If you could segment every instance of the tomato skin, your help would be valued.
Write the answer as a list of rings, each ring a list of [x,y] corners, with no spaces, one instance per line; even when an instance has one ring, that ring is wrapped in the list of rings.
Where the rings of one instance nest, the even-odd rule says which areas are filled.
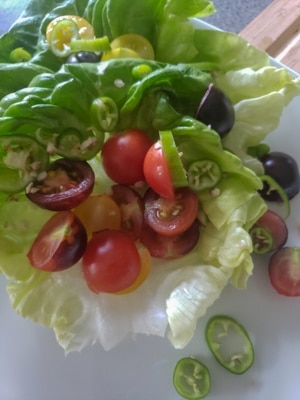
[[[140,239],[143,223],[144,210],[142,196],[132,188],[124,185],[117,184],[112,186],[112,197],[120,207],[121,217],[121,224],[122,230],[127,232],[135,239]]]
[[[27,255],[28,258],[32,266],[40,270],[49,271],[60,271],[71,267],[79,261],[85,250],[87,243],[87,234],[84,227],[81,222],[72,211],[62,211],[57,213],[56,213],[48,220],[39,233],[32,245]]]
[[[144,214],[146,223],[159,234],[169,236],[181,234],[189,228],[197,217],[198,209],[198,196],[188,188],[182,188],[175,191],[175,199],[172,200],[161,197],[151,189],[146,192],[144,199],[145,210]]]
[[[34,182],[32,186],[26,193],[27,197],[34,203],[40,207],[53,211],[62,211],[71,209],[77,206],[91,194],[94,186],[95,178],[93,170],[86,161],[64,159],[66,158],[60,158],[53,162],[48,169],[45,179]]]
[[[116,134],[108,138],[102,148],[102,160],[104,169],[108,176],[115,182],[126,185],[134,185],[144,181],[145,179],[143,171],[143,164],[145,156],[152,143],[152,141],[146,133],[137,129],[130,129],[123,133]]]
[[[143,167],[145,179],[148,185],[157,193],[161,196],[170,199],[175,199],[175,191],[171,179],[171,177],[166,158],[164,154],[162,148],[161,143],[162,142],[158,141],[152,145],[148,151],[145,157]]]
[[[279,294],[284,295],[290,297],[296,297],[300,296],[300,247],[282,247],[273,254],[269,261],[269,265],[268,269],[270,281],[273,287]]]
[[[101,230],[108,229],[120,229],[121,225],[121,212],[120,208],[116,202],[112,198],[112,197],[106,194],[92,194],[77,207],[74,210],[75,213],[80,219],[84,225],[89,236],[96,232]]]
[[[192,250],[195,246],[199,238],[199,223],[197,219],[184,233],[176,235],[170,236],[161,235],[153,230],[148,224],[144,224],[142,232],[141,241],[148,249],[152,257],[163,259],[175,259],[180,257],[186,254]]]
[[[134,242],[126,233],[118,230],[103,230],[94,234],[88,244],[82,260],[83,275],[90,290],[96,293],[114,293],[122,291],[132,285],[139,275],[141,268],[141,262],[139,254]]]

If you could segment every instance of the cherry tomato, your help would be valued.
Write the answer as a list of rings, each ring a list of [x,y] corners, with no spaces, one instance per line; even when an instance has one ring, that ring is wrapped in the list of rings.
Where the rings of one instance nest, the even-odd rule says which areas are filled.
[[[270,281],[275,290],[280,294],[286,296],[293,297],[300,296],[300,247],[282,247],[274,253],[270,259],[269,264],[269,275]]]
[[[71,160],[62,158],[56,160],[51,164],[47,172],[42,180],[41,176],[27,189],[27,197],[34,203],[43,208],[54,211],[61,211],[71,209],[78,205],[91,194],[94,184],[94,172],[87,162],[79,160]]]
[[[143,203],[141,196],[135,190],[130,187],[123,185],[116,184],[112,186],[112,196],[121,209],[121,221],[122,230],[128,232],[136,239],[140,238],[143,222],[143,216],[144,212]]]
[[[104,292],[109,293],[114,293],[119,292],[131,286],[138,277],[141,269],[141,262],[139,254],[134,241],[124,232],[116,230],[103,230],[94,234],[88,244],[82,260],[83,275],[89,288],[96,293]]]
[[[135,290],[141,286],[149,275],[151,270],[151,257],[150,253],[147,248],[137,241],[136,244],[140,256],[141,264],[141,269],[139,274],[136,280],[127,288],[121,291],[116,293],[117,294],[126,294],[131,292]]]
[[[86,229],[89,236],[93,233],[101,230],[108,229],[120,229],[121,225],[121,212],[120,208],[116,202],[112,198],[112,197],[106,194],[92,194],[77,207],[74,210],[75,214],[80,218]]]
[[[84,227],[81,222],[72,211],[63,211],[54,214],[42,228],[32,245],[27,255],[31,265],[35,268],[46,271],[60,271],[71,267],[81,258],[85,250],[87,243],[87,235]]]
[[[124,48],[129,49],[137,53],[141,58],[154,60],[154,51],[152,46],[150,42],[144,37],[140,35],[136,34],[125,34],[118,37],[113,40],[110,45],[113,50],[115,49]]]
[[[78,35],[80,39],[93,39],[95,36],[94,29],[92,25],[85,19],[76,15],[63,15],[65,16],[60,16],[52,20],[48,25],[46,29],[46,38],[48,45],[50,45],[51,37],[52,32],[54,27],[60,22],[65,20],[69,20],[74,21],[78,28]]]
[[[134,129],[130,129],[123,133],[112,136],[104,143],[102,150],[102,156],[103,166],[108,176],[113,180],[118,183],[126,185],[133,185],[138,183],[144,181],[143,164],[145,156],[152,143],[152,141],[146,133],[140,130]]]
[[[253,244],[253,251],[258,254],[262,254],[276,250],[283,246],[286,243],[288,235],[288,229],[285,222],[283,218],[276,213],[271,210],[267,210],[258,220],[252,227],[249,232],[251,236]]]
[[[175,199],[168,199],[160,196],[151,189],[148,189],[144,197],[144,206],[145,208],[144,215],[146,223],[154,230],[161,235],[171,236],[181,234],[189,228],[197,217],[198,209],[198,199],[196,194],[188,188],[180,188],[175,191]]]
[[[101,58],[101,61],[107,61],[112,59],[129,58],[140,58],[140,55],[136,52],[130,49],[126,48],[116,48],[106,52],[105,51]]]
[[[155,231],[146,224],[144,224],[142,232],[141,241],[147,248],[152,256],[157,258],[166,259],[173,259],[178,258],[191,251],[197,243],[199,236],[199,223],[196,219],[194,222],[184,233],[176,235],[170,236],[161,235]]]
[[[148,185],[157,193],[161,196],[170,199],[175,199],[175,191],[172,182],[171,177],[166,158],[163,152],[161,143],[162,142],[158,141],[152,145],[148,151],[145,157],[143,166],[145,179]]]

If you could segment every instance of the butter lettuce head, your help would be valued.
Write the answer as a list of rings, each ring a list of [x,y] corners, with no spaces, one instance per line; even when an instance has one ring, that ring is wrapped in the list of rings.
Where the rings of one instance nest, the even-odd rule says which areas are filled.
[[[204,17],[215,11],[213,3],[207,0],[143,0],[132,0],[128,8],[128,0],[59,0],[32,0],[22,16],[0,40],[0,60],[1,96],[29,86],[32,91],[38,83],[41,90],[33,96],[36,101],[40,95],[43,105],[60,100],[56,107],[50,107],[69,117],[73,125],[86,123],[87,101],[105,89],[118,105],[124,126],[129,122],[137,124],[154,122],[153,128],[163,127],[171,130],[186,168],[196,160],[211,159],[220,167],[221,178],[213,192],[207,189],[198,191],[201,224],[199,242],[192,252],[179,259],[166,261],[154,260],[150,276],[140,288],[126,295],[95,294],[90,291],[82,278],[80,262],[69,270],[53,273],[37,271],[29,265],[26,255],[37,233],[51,214],[31,204],[23,193],[12,197],[0,192],[0,270],[8,281],[7,290],[13,308],[22,316],[52,328],[59,343],[66,352],[79,351],[98,342],[108,351],[128,335],[134,333],[168,336],[175,348],[182,348],[191,340],[198,320],[219,297],[229,282],[238,288],[245,288],[253,270],[252,245],[248,230],[267,208],[257,191],[262,185],[257,173],[261,172],[261,165],[247,154],[248,147],[258,145],[277,126],[283,109],[300,90],[299,81],[282,69],[270,67],[267,55],[250,45],[235,34],[200,29],[190,17]],[[123,78],[126,84],[121,91],[113,85],[105,87],[110,78],[100,81],[101,67],[61,68],[62,61],[54,58],[45,46],[44,33],[50,19],[62,14],[75,14],[83,16],[93,23],[98,37],[106,33],[111,38],[126,32],[144,34],[153,44],[158,59],[152,64],[153,74],[138,88],[133,81],[127,88],[129,78],[133,80],[130,68],[120,68],[120,64],[111,64],[111,80]],[[235,107],[236,119],[233,129],[225,139],[221,140],[217,133],[184,113],[187,100],[181,110],[174,110],[166,101],[169,97],[176,98],[176,90],[184,94],[187,86],[179,83],[188,82],[197,91],[196,81],[202,91],[208,81],[212,81],[230,97]],[[16,47],[25,47],[32,55],[30,62],[10,68],[9,52]],[[107,192],[111,183],[104,175],[99,159],[95,158],[90,161],[96,173],[95,191]],[[24,134],[24,128],[31,132],[36,123],[43,123],[48,108],[35,103],[35,117],[19,128]],[[78,84],[80,96],[70,98],[68,86],[61,82],[64,77]],[[27,99],[23,98],[15,109],[22,114]],[[0,135],[11,120],[3,122],[0,116]],[[159,94],[161,86],[169,88],[167,93]],[[20,81],[13,79],[16,73],[24,78]],[[12,71],[10,79],[6,79],[8,71]],[[163,121],[167,111],[169,120]],[[186,82],[181,78],[187,74]],[[12,124],[16,122],[12,114]],[[177,70],[175,64],[180,63]]]

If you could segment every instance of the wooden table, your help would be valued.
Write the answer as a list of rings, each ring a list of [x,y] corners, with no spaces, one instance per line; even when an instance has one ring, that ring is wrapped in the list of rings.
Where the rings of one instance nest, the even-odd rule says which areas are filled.
[[[276,59],[300,74],[300,0],[275,0],[265,9],[248,25],[239,34],[250,43],[263,50]]]

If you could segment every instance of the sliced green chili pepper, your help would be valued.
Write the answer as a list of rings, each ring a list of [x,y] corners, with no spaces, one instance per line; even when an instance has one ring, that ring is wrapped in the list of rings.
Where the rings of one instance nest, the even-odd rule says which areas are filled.
[[[194,400],[202,399],[209,393],[211,384],[210,374],[208,368],[198,360],[192,357],[186,357],[179,360],[176,365],[174,370],[173,377],[173,383],[176,390],[181,396],[187,399]]]
[[[45,148],[33,139],[24,135],[7,135],[5,136],[0,136],[0,191],[7,193],[16,193],[22,190],[32,181],[37,178],[40,173],[46,170],[49,160],[49,156]]]
[[[274,241],[272,236],[270,232],[265,228],[257,225],[258,226],[253,226],[249,231],[249,233],[251,237],[253,245],[253,252],[257,254],[265,254],[273,250],[273,243]]]
[[[188,169],[187,176],[188,181],[189,185],[193,190],[198,191],[205,189],[213,188],[216,184],[220,181],[222,174],[221,170],[218,164],[211,160],[200,160],[191,164]]]
[[[101,97],[94,100],[91,106],[91,112],[93,123],[98,127],[104,131],[110,132],[114,130],[118,122],[119,116],[119,111],[117,106],[115,102],[111,98],[107,97]]]
[[[211,351],[218,362],[229,371],[235,374],[243,374],[250,368],[254,360],[254,348],[248,333],[242,325],[234,319],[228,316],[222,315],[212,317],[208,322],[205,331],[206,341]]]
[[[168,130],[169,131],[160,131],[159,134],[161,142],[164,155],[165,155],[170,172],[172,182],[175,187],[184,187],[188,186],[188,183],[185,170],[180,157],[172,132]]]
[[[10,56],[9,54],[10,61],[14,63],[25,62],[29,61],[31,58],[32,57],[30,53],[23,48],[22,47],[18,47],[11,51]]]
[[[103,53],[104,52],[111,50],[109,40],[107,36],[104,36],[100,38],[90,39],[76,39],[71,41],[70,44],[70,48],[71,52],[87,51]]]
[[[267,183],[269,187],[269,191],[276,190],[281,198],[284,206],[285,206],[286,210],[286,214],[285,219],[290,215],[290,202],[288,197],[285,191],[284,190],[271,176],[267,175],[261,175],[259,177],[263,183]]]

